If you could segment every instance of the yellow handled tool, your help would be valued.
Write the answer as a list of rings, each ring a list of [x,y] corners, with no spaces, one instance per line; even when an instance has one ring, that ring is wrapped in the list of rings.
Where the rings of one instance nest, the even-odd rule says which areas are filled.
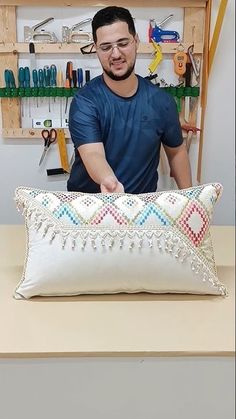
[[[154,49],[154,53],[155,57],[151,63],[150,64],[148,68],[150,74],[153,74],[159,64],[162,60],[162,50],[159,44],[157,43],[152,39],[151,39]]]
[[[64,130],[62,129],[58,129],[57,132],[57,145],[58,143],[60,157],[61,165],[64,170],[65,171],[69,173],[70,172],[70,168],[68,158],[66,142]]]

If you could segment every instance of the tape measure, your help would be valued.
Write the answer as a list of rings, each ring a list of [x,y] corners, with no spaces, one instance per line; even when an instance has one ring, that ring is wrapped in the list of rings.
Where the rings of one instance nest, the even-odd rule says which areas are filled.
[[[60,157],[61,165],[64,170],[65,171],[69,173],[70,171],[70,167],[68,159],[67,148],[66,143],[65,134],[63,129],[58,129],[57,132],[57,142],[59,149],[59,153]]]

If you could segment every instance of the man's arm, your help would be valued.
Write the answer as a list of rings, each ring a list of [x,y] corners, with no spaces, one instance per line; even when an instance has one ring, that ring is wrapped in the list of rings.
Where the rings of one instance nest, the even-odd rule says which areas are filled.
[[[190,164],[188,155],[185,143],[184,143],[179,146],[174,148],[163,145],[167,156],[170,167],[171,173],[175,180],[179,189],[187,188],[192,186],[192,181]]]
[[[116,193],[123,193],[124,189],[123,185],[119,182],[114,173],[112,169],[108,163],[106,159],[104,147],[102,143],[91,143],[89,144],[85,144],[78,147],[78,151],[86,169],[89,175],[93,180],[96,183],[100,185],[101,192]]]

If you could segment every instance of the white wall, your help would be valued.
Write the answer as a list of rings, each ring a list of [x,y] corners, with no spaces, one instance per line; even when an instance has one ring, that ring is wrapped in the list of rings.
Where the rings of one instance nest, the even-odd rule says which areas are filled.
[[[204,141],[202,176],[202,183],[214,181],[221,182],[225,188],[221,202],[216,208],[214,220],[214,224],[230,225],[234,224],[234,94],[234,4],[233,0],[229,0],[226,14],[209,83],[209,89]],[[58,151],[56,145],[51,149],[43,166],[39,168],[38,163],[42,150],[42,144],[40,140],[34,140],[4,139],[0,137],[0,183],[2,194],[2,204],[0,210],[0,224],[22,223],[23,219],[16,211],[13,199],[14,195],[14,189],[18,186],[22,185],[54,190],[65,190],[67,177],[64,175],[47,178],[46,169],[60,166]],[[18,12],[18,40],[23,42],[23,26],[27,24],[32,25],[50,16],[54,16],[59,26],[55,26],[54,22],[46,28],[50,31],[54,31],[60,36],[59,29],[63,23],[70,26],[86,17],[92,17],[97,9],[78,9],[68,8],[64,9],[44,8],[31,8],[19,7]],[[90,68],[92,77],[100,73],[100,67],[95,57],[67,56],[57,56],[53,57],[41,56],[37,58],[38,68],[46,64],[51,64],[54,59],[65,67],[65,62],[70,59],[78,61],[79,67]],[[141,40],[145,41],[146,28],[143,24],[143,20],[154,16],[159,21],[173,11],[168,9],[159,9],[157,14],[157,9],[130,9],[132,14],[136,19],[136,24]],[[163,75],[168,83],[174,82],[171,67],[171,60],[165,59],[161,64],[158,70],[158,74]],[[181,33],[182,9],[174,9],[174,20],[168,23],[168,29],[175,29]],[[147,67],[150,59],[139,56],[135,70],[142,75],[147,75]],[[197,144],[195,140],[191,152],[191,159],[194,181],[196,177]],[[165,189],[172,188],[174,184],[162,175],[159,184],[159,189]],[[21,54],[20,65],[28,65],[28,55]],[[219,1],[213,1],[213,21],[219,4]],[[68,145],[69,156],[72,154],[72,145]]]

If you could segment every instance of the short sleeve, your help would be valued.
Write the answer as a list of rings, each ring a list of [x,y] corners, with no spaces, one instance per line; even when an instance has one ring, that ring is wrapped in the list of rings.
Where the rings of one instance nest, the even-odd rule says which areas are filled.
[[[76,148],[84,144],[98,142],[102,141],[101,140],[100,126],[97,114],[96,106],[90,100],[79,94],[77,94],[73,99],[70,107],[69,118],[69,128],[72,140]]]
[[[183,139],[181,127],[176,103],[173,97],[168,94],[167,93],[168,99],[167,104],[165,110],[165,127],[163,135],[161,140],[163,144],[169,147],[176,147],[180,146],[183,142]]]

